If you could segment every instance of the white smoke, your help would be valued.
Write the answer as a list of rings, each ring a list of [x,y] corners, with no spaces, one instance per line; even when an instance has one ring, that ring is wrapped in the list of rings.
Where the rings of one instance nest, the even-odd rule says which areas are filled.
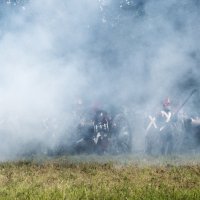
[[[149,107],[154,107],[164,97],[172,94],[176,96],[182,92],[182,88],[190,90],[193,86],[189,79],[199,86],[198,77],[199,71],[198,67],[199,57],[199,34],[200,26],[198,22],[199,14],[199,1],[179,1],[175,0],[161,1],[121,1],[107,0],[101,1],[85,0],[81,1],[75,0],[64,1],[42,0],[30,1],[21,7],[16,9],[17,5],[4,10],[1,17],[0,46],[0,93],[1,143],[0,154],[2,158],[12,155],[21,149],[21,141],[25,143],[34,140],[38,140],[50,146],[62,134],[68,134],[66,130],[71,126],[71,107],[78,96],[91,100],[98,99],[119,105],[127,105],[144,111]],[[48,128],[54,132],[55,137],[49,139],[45,129],[47,119],[56,119],[60,122],[49,122]],[[4,139],[6,134],[9,139]]]

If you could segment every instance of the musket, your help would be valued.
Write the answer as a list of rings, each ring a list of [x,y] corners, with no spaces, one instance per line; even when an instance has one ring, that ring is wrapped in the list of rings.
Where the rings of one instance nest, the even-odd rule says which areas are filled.
[[[168,122],[170,123],[166,123],[165,126],[161,127],[160,130],[160,131],[167,128],[168,127],[175,121],[173,120],[177,121],[175,120],[177,116],[177,115],[179,112],[189,100],[193,95],[195,93],[199,90],[195,89],[191,91],[191,92],[179,107],[174,113],[172,116],[170,121]]]
[[[199,90],[195,89],[191,91],[191,92],[179,107],[174,113],[172,117],[171,118],[170,122],[169,123],[166,123],[166,125],[162,127],[162,130],[167,127],[171,124],[172,121],[173,122],[172,118],[176,118],[176,117],[179,112],[189,100],[193,95],[195,93]],[[157,126],[155,122],[155,118],[153,118],[150,116],[151,123],[150,121],[150,123],[146,129],[146,132],[148,132],[148,131],[152,125],[156,128],[157,128]]]
[[[199,90],[195,89],[193,90],[192,90],[188,97],[187,97],[179,107],[174,114],[175,115],[177,115],[179,112],[189,100],[193,95],[195,93]]]

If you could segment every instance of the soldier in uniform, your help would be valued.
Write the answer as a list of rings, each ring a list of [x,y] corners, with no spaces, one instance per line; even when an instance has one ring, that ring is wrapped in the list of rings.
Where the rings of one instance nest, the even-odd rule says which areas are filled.
[[[163,107],[159,114],[159,115],[157,119],[157,123],[159,131],[160,149],[162,155],[169,154],[171,154],[173,150],[173,130],[172,115],[171,106],[171,102],[169,98],[166,98],[163,102]]]
[[[156,116],[149,115],[147,116],[148,122],[148,124],[145,130],[146,134],[145,139],[145,149],[146,153],[151,154],[167,154],[172,152],[173,146],[173,140],[172,133],[171,120],[172,116],[171,107],[171,103],[169,98],[166,98],[162,103],[162,109],[161,109]]]

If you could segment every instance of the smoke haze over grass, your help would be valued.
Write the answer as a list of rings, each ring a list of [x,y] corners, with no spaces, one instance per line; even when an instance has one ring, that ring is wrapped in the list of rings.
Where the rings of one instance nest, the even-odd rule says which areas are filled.
[[[66,1],[40,0],[29,1],[23,4],[9,4],[1,0],[0,19],[0,116],[1,141],[0,156],[11,155],[19,150],[22,142],[33,140],[39,140],[48,145],[55,142],[55,138],[50,140],[45,130],[43,121],[49,118],[58,120],[56,129],[51,122],[48,128],[57,133],[56,137],[66,132],[71,125],[71,109],[78,96],[91,101],[95,99],[112,104],[130,106],[145,111],[148,107],[152,108],[159,104],[162,98],[166,96],[187,96],[190,90],[199,86],[199,72],[200,50],[199,39],[200,25],[199,21],[200,15],[199,11],[200,5],[197,0],[185,0],[181,1],[173,0],[162,1],[144,0],[127,1],[119,0],[70,0]],[[189,110],[196,108],[193,103]]]

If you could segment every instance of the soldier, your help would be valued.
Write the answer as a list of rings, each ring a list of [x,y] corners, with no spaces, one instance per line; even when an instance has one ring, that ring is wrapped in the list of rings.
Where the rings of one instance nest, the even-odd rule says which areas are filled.
[[[172,120],[171,101],[170,100],[168,96],[163,102],[163,107],[157,119],[157,123],[159,131],[161,154],[171,154],[173,150],[173,129],[174,129],[172,121]]]
[[[164,154],[171,153],[173,145],[172,140],[172,135],[171,120],[172,116],[171,107],[171,102],[169,98],[166,98],[162,103],[162,108],[156,116],[149,115],[147,116],[148,124],[146,129],[145,130],[146,134],[145,139],[145,149],[146,153],[151,154],[160,154],[158,153]]]

